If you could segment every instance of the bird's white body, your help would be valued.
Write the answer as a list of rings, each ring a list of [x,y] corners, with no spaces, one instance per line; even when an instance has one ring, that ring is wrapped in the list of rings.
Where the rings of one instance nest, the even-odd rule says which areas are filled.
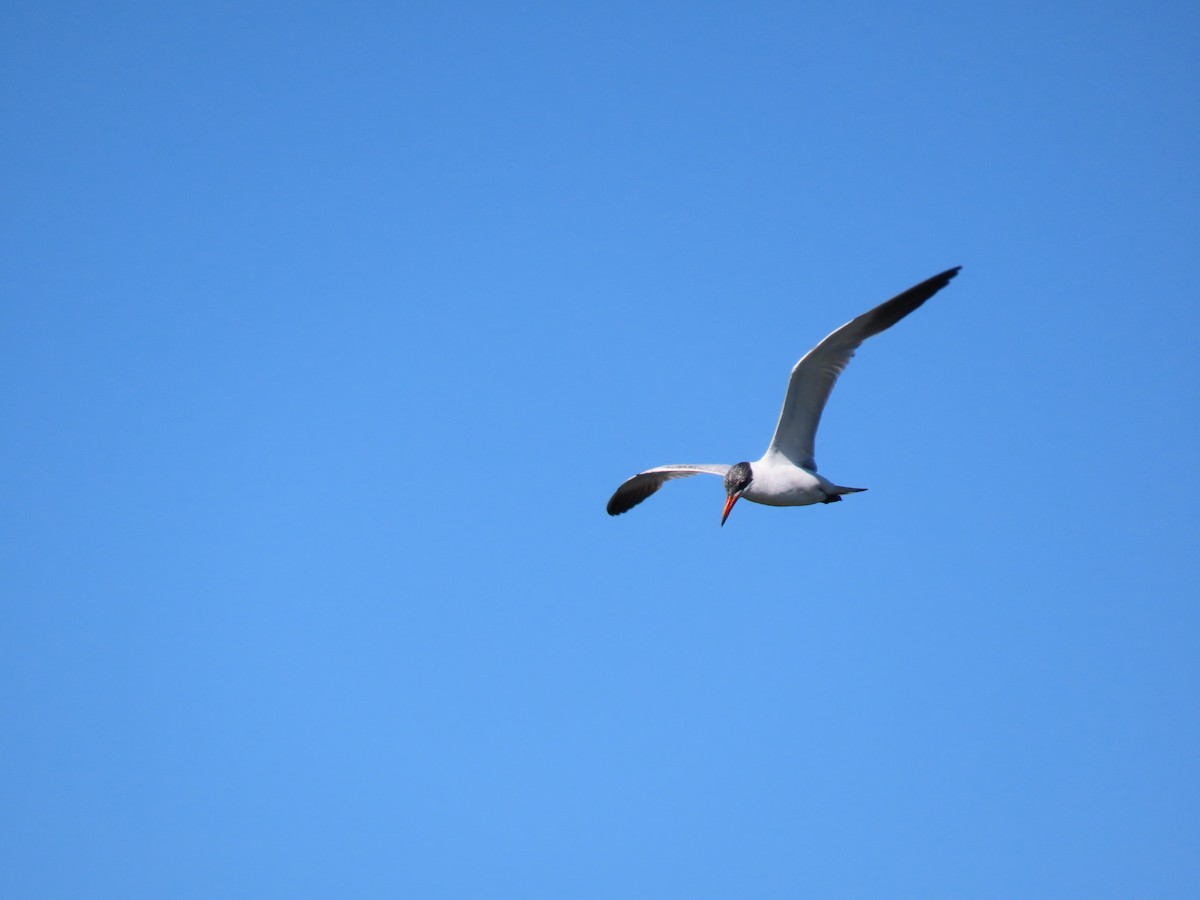
[[[610,516],[624,513],[658,490],[666,481],[698,474],[711,474],[723,477],[728,498],[721,524],[739,498],[770,506],[802,506],[840,501],[843,495],[866,490],[837,485],[817,473],[815,457],[815,438],[820,418],[834,385],[864,340],[891,327],[947,285],[960,269],[956,267],[934,276],[856,318],[830,334],[800,360],[793,368],[775,433],[765,454],[757,462],[728,465],[698,464],[673,464],[646,470],[624,481],[607,504]]]
[[[781,454],[770,450],[761,458],[750,464],[754,480],[740,493],[743,499],[769,506],[802,506],[825,502],[829,496],[836,496],[841,489],[824,477],[794,464]]]

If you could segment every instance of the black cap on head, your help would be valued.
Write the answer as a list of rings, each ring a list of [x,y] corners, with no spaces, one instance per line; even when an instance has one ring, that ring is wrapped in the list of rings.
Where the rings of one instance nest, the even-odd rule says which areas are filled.
[[[752,479],[752,471],[749,462],[740,462],[730,467],[724,478],[727,493],[731,496],[744,490],[750,483]]]
[[[741,462],[729,468],[724,478],[727,495],[727,499],[722,516],[721,525],[723,526],[737,500],[752,481],[752,471],[749,462]]]

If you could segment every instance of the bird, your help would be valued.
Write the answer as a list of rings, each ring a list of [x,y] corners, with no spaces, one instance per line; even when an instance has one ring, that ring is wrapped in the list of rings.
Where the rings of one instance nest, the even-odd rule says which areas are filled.
[[[838,379],[863,342],[895,325],[949,284],[962,268],[957,265],[916,285],[836,329],[799,360],[792,370],[778,424],[767,450],[758,461],[733,464],[670,464],[641,471],[621,484],[607,503],[608,515],[622,515],[651,496],[668,481],[705,473],[723,477],[726,497],[720,525],[724,525],[739,498],[769,506],[802,506],[840,502],[843,496],[867,489],[838,485],[818,473],[815,457],[815,437],[824,407]]]

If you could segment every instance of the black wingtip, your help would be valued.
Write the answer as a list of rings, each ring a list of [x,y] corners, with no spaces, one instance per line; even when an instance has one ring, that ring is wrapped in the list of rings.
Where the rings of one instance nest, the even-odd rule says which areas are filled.
[[[862,324],[861,338],[864,339],[887,329],[911,313],[944,288],[958,273],[962,267],[957,266],[929,278],[896,296],[855,320]]]
[[[658,484],[637,484],[636,478],[624,484],[612,495],[606,507],[607,513],[611,516],[617,516],[627,512],[656,492],[658,488]]]
[[[949,269],[927,280],[923,285],[927,285],[931,287],[936,286],[935,292],[950,282],[961,270],[963,266],[959,265]]]

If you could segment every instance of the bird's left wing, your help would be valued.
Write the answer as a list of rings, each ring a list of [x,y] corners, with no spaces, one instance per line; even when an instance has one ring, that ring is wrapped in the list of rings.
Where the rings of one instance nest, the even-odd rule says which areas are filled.
[[[644,471],[630,478],[619,487],[608,502],[607,512],[614,516],[626,512],[656,492],[666,481],[701,474],[710,474],[724,477],[730,467],[722,464],[676,464],[661,466]]]
[[[797,363],[792,372],[780,418],[768,451],[780,453],[796,465],[815,472],[815,436],[824,407],[838,379],[864,340],[887,329],[915,310],[949,283],[962,267],[955,267],[926,280],[858,317],[831,333]]]

